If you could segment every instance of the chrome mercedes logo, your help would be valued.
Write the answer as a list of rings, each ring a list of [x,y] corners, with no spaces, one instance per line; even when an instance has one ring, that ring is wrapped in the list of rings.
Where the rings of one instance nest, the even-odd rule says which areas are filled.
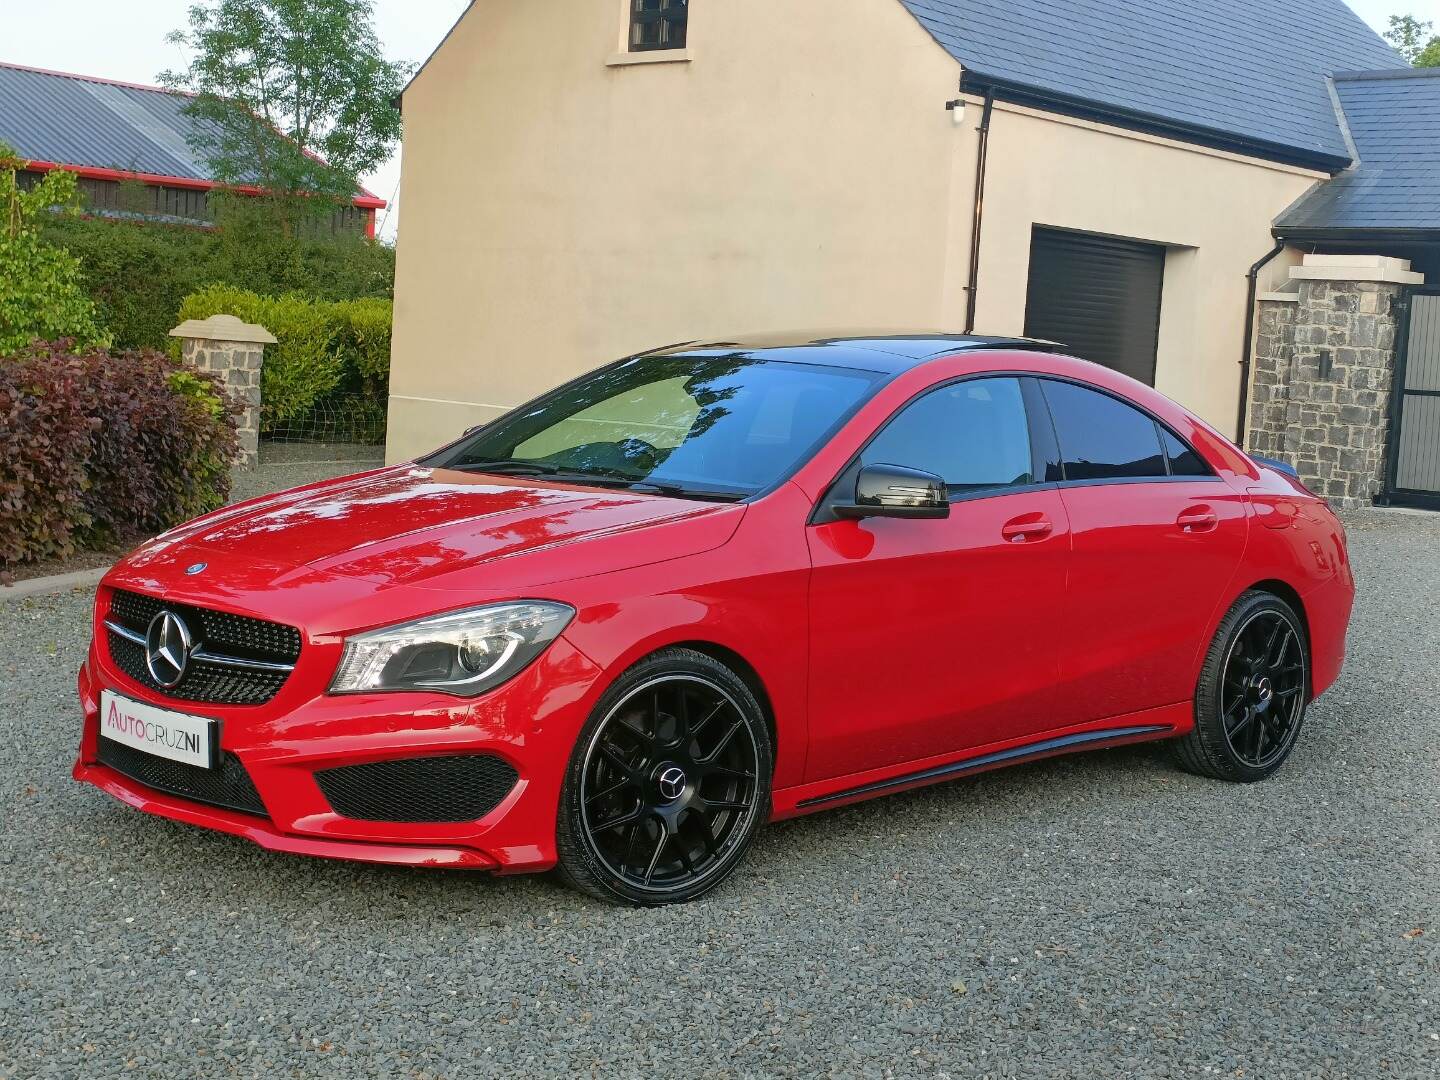
[[[677,766],[671,766],[662,770],[657,779],[659,791],[663,798],[672,801],[679,799],[685,790],[687,781],[685,772]]]
[[[1263,706],[1268,705],[1274,696],[1274,689],[1270,679],[1261,677],[1256,685],[1256,696],[1259,704]]]
[[[178,685],[184,677],[193,646],[193,641],[189,629],[181,618],[173,612],[167,610],[159,612],[150,622],[146,634],[146,665],[150,674],[161,687],[171,689]]]
[[[186,568],[185,574],[189,576],[194,576],[200,574],[207,568],[208,564],[204,562],[198,562]]]

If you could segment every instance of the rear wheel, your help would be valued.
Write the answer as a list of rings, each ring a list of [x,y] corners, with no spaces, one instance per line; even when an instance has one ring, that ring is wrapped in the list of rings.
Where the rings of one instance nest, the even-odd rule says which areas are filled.
[[[651,657],[624,674],[602,698],[579,739],[567,771],[557,832],[561,873],[575,886],[597,897],[641,905],[659,905],[695,899],[720,883],[735,869],[769,811],[773,751],[764,714],[750,689],[735,673],[711,657],[691,650],[671,649]]]
[[[1288,603],[1269,593],[1254,591],[1245,593],[1221,622],[1202,669],[1195,700],[1196,727],[1174,744],[1180,767],[1197,774],[1236,782],[1253,782],[1265,779],[1283,765],[1298,737],[1308,704],[1309,656],[1304,627]]]

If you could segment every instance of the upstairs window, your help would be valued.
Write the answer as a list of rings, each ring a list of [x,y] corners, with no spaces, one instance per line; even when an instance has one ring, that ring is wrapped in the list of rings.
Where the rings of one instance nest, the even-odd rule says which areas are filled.
[[[632,52],[686,49],[689,0],[632,0],[632,10],[630,37],[630,48]]]

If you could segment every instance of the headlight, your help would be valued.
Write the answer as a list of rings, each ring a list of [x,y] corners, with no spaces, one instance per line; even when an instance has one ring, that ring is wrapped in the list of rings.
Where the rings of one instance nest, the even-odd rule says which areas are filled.
[[[383,691],[437,691],[472,698],[518,674],[562,632],[576,612],[567,605],[541,601],[523,601],[474,608],[371,631],[347,639],[344,653],[330,691],[335,694]]]

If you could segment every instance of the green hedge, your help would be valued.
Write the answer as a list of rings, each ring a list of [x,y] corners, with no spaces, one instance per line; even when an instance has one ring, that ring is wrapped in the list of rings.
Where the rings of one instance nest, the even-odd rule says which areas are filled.
[[[30,344],[0,364],[0,577],[9,566],[153,534],[225,504],[229,492],[231,464],[238,450],[234,421],[239,408],[227,400],[214,376],[184,368],[157,351],[110,352],[102,349],[78,349],[65,341]]]
[[[80,261],[82,284],[96,304],[98,320],[116,348],[164,348],[182,302],[189,294],[213,285],[225,285],[265,295],[298,294],[313,300],[337,301],[367,298],[387,300],[393,295],[394,249],[356,236],[291,239],[265,234],[257,229],[223,228],[217,230],[104,218],[77,218],[54,215],[40,227],[40,235],[48,242],[65,248]]]
[[[177,320],[202,319],[225,313],[266,327],[279,341],[267,348],[262,374],[262,430],[271,431],[283,423],[302,419],[326,401],[340,395],[363,395],[382,409],[388,387],[393,302],[376,298],[320,303],[295,293],[266,297],[246,290],[214,285],[184,298]]]

